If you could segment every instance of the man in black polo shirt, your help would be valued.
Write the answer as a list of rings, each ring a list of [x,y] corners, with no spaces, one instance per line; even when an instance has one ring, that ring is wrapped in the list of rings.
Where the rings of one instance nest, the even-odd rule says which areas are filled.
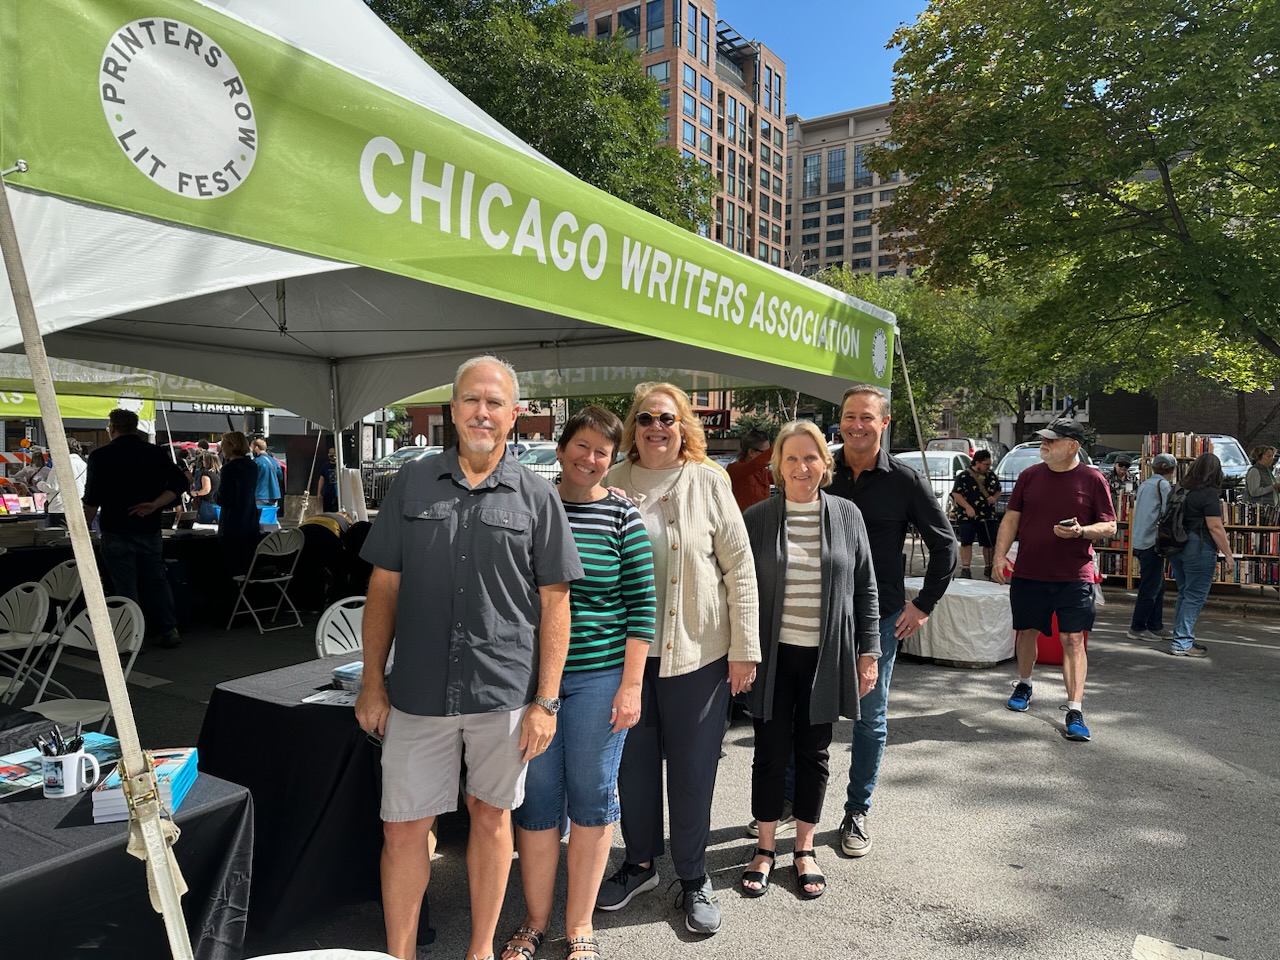
[[[178,500],[188,487],[182,471],[162,450],[139,436],[137,413],[117,408],[109,413],[108,432],[112,442],[92,452],[88,459],[83,503],[87,522],[91,525],[96,515],[102,532],[101,553],[115,593],[142,603],[159,638],[156,643],[163,647],[177,647],[180,642],[172,594],[163,568],[162,509]],[[145,593],[147,603],[139,599]]]
[[[503,442],[516,422],[517,382],[511,366],[490,356],[464,362],[455,378],[451,410],[459,435],[459,447],[406,464],[393,481],[360,556],[374,565],[363,618],[364,681],[355,709],[362,728],[384,736],[382,894],[388,954],[412,959],[422,896],[430,876],[427,837],[437,815],[456,810],[460,764],[465,752],[470,836],[468,852],[472,932],[467,957],[490,958],[513,853],[510,812],[523,801],[526,762],[546,750],[555,734],[561,676],[570,638],[569,582],[584,576],[578,552],[561,500],[550,483],[518,464]],[[389,687],[382,680],[393,635],[397,650]]]
[[[850,775],[840,845],[847,856],[860,857],[870,852],[872,842],[866,822],[887,738],[887,703],[889,687],[899,641],[918,632],[947,588],[956,560],[956,541],[951,527],[925,477],[890,455],[882,440],[891,418],[889,400],[877,387],[859,384],[846,391],[842,402],[840,427],[844,443],[828,493],[848,498],[861,510],[870,541],[879,597],[881,657],[870,665],[876,684],[861,700],[861,718],[855,722],[852,737]],[[928,549],[929,560],[922,590],[914,600],[905,600],[903,552],[909,525],[915,527]]]

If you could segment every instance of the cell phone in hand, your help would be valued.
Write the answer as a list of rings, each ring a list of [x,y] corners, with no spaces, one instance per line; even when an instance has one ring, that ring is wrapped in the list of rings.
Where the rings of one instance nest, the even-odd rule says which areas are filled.
[[[1065,519],[1058,522],[1058,526],[1065,527],[1073,527],[1078,524],[1078,520],[1075,516],[1071,518]]]

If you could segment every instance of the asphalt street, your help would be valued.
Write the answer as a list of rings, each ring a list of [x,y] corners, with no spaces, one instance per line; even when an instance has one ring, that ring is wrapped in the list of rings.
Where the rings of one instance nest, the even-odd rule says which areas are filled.
[[[1062,737],[1062,685],[1057,668],[1038,670],[1035,700],[1027,714],[1004,708],[1014,674],[1012,662],[981,671],[900,660],[893,680],[889,745],[870,821],[875,848],[856,862],[838,854],[838,830],[848,765],[849,723],[837,726],[828,803],[818,835],[819,859],[831,886],[821,900],[801,902],[791,867],[791,839],[780,841],[776,885],[764,899],[747,900],[736,889],[754,843],[746,836],[752,739],[749,721],[739,721],[728,733],[719,772],[709,864],[725,918],[720,934],[706,939],[687,934],[667,883],[675,879],[668,858],[658,861],[663,884],[618,913],[595,915],[604,957],[865,957],[892,960],[996,958],[1094,960],[1228,957],[1234,960],[1275,960],[1280,954],[1276,853],[1280,848],[1280,756],[1276,720],[1280,700],[1280,609],[1253,605],[1248,619],[1210,610],[1198,634],[1212,652],[1203,662],[1170,657],[1154,645],[1124,638],[1131,601],[1112,597],[1091,636],[1085,714],[1095,736],[1091,743],[1069,742]],[[454,818],[442,832],[431,885],[436,942],[420,950],[421,958],[464,956],[468,924],[464,818]],[[381,916],[376,903],[352,907],[269,947],[280,950],[331,947],[381,949]],[[499,934],[520,925],[524,904],[515,863]],[[562,914],[538,956],[564,957]],[[563,910],[564,880],[560,878],[556,910]]]

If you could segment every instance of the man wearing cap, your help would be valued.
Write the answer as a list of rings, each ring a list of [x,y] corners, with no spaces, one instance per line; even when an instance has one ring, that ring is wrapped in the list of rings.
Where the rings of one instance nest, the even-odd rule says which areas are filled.
[[[1084,638],[1094,621],[1093,562],[1091,542],[1108,539],[1116,534],[1115,516],[1109,486],[1099,471],[1080,462],[1078,455],[1085,434],[1077,421],[1059,418],[1038,433],[1042,463],[1027,468],[1017,478],[996,542],[992,579],[998,583],[1009,583],[1019,677],[1006,706],[1021,713],[1029,708],[1033,693],[1032,673],[1036,660],[1038,634],[1051,635],[1056,614],[1063,650],[1063,675],[1068,698],[1065,731],[1068,740],[1088,741],[1091,734],[1083,718],[1082,705],[1087,665]],[[1020,540],[1015,574],[1006,556],[1015,538]]]
[[[1151,460],[1152,476],[1143,482],[1138,489],[1131,524],[1131,538],[1134,556],[1138,560],[1140,572],[1138,592],[1127,637],[1136,640],[1167,640],[1171,635],[1164,633],[1163,618],[1163,600],[1165,585],[1164,560],[1155,549],[1158,519],[1165,509],[1171,489],[1171,478],[1176,472],[1177,460],[1169,453],[1159,453]]]
[[[1118,505],[1122,494],[1132,494],[1136,480],[1130,472],[1131,460],[1126,456],[1119,456],[1114,463],[1113,470],[1107,474],[1107,479],[1112,495],[1113,504]]]

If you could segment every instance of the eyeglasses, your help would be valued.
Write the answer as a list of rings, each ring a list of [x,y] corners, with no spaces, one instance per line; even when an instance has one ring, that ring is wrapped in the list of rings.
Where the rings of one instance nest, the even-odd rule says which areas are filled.
[[[636,415],[636,422],[643,427],[648,427],[652,425],[655,420],[665,427],[669,427],[681,420],[680,416],[667,412],[659,414],[655,414],[648,412],[641,412]]]

